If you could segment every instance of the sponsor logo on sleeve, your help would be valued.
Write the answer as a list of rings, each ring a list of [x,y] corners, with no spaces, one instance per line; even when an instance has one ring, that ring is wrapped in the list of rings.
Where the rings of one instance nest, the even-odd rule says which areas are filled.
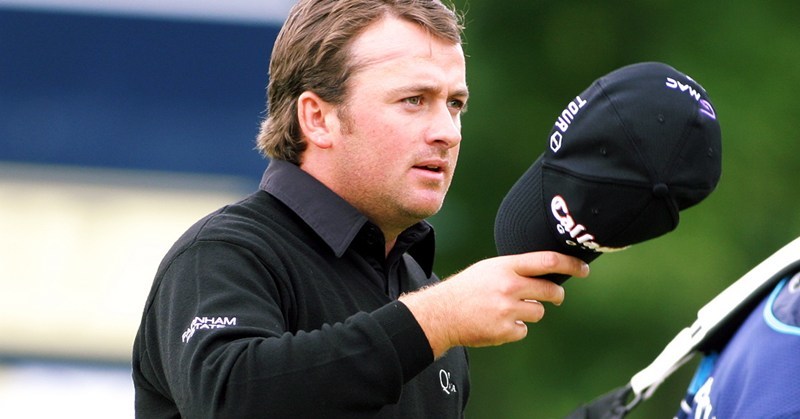
[[[236,326],[237,322],[236,317],[195,317],[192,321],[189,327],[182,335],[181,339],[183,343],[186,343],[194,336],[195,332],[203,330],[218,329],[225,328],[231,326]]]

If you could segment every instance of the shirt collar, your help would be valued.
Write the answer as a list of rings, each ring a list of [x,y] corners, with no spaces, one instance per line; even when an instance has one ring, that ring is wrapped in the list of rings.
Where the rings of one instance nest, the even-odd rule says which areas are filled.
[[[309,174],[294,164],[286,161],[273,159],[269,164],[261,180],[260,189],[269,193],[282,202],[312,228],[332,250],[337,257],[342,257],[360,230],[369,222],[367,218],[346,201]],[[408,253],[415,258],[428,276],[432,274],[433,258],[435,245],[433,227],[424,220],[403,232],[397,241],[408,240],[415,242],[409,248]]]

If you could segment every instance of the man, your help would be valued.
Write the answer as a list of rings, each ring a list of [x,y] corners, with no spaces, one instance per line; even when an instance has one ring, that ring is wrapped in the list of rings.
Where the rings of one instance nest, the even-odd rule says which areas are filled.
[[[470,391],[465,346],[497,345],[522,339],[527,333],[526,322],[538,322],[544,314],[543,302],[562,303],[563,288],[536,276],[552,273],[586,277],[589,266],[577,259],[548,251],[485,259],[442,282],[431,272],[434,246],[432,227],[423,220],[439,211],[453,175],[461,139],[460,118],[469,97],[457,15],[436,0],[301,0],[293,9],[276,41],[270,67],[269,114],[259,137],[259,146],[271,160],[258,192],[203,219],[180,238],[159,267],[134,346],[133,361],[137,417],[348,417],[462,417]]]

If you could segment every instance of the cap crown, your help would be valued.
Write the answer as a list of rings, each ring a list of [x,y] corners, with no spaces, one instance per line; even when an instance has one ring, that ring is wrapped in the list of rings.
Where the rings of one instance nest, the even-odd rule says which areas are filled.
[[[702,201],[716,188],[721,174],[721,132],[714,108],[705,90],[691,78],[663,63],[647,62],[622,67],[598,79],[572,100],[558,116],[550,133],[545,151],[511,189],[501,205],[495,224],[495,237],[499,253],[504,254],[540,250],[554,250],[592,260],[602,252],[615,250],[659,236],[677,228],[679,212]]]

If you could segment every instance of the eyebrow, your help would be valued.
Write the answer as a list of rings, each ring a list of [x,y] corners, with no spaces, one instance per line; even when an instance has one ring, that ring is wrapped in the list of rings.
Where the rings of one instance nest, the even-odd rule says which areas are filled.
[[[440,93],[442,89],[432,84],[419,83],[390,89],[389,93],[393,95],[413,93],[419,92],[436,95]],[[459,97],[468,98],[469,94],[468,89],[464,88],[462,89],[458,89],[453,92],[447,97]]]

